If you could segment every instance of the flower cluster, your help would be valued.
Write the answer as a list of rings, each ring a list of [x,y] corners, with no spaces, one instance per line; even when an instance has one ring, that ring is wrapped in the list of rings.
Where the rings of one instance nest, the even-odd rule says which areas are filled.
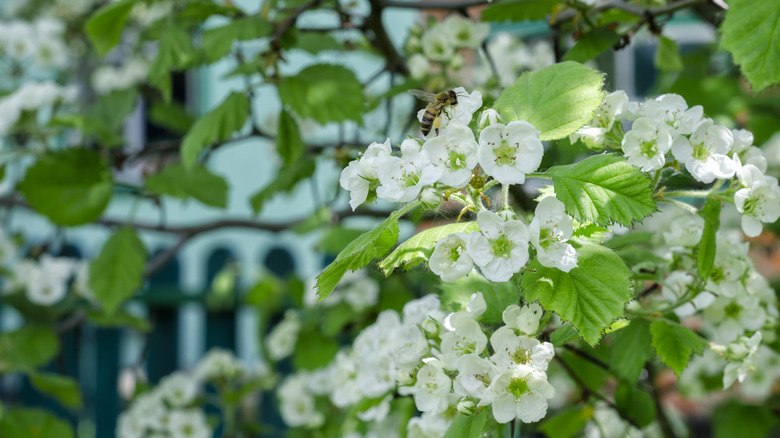
[[[27,115],[34,120],[37,120],[39,109],[50,108],[56,104],[73,102],[77,98],[78,91],[75,86],[68,86],[64,87],[50,81],[30,82],[26,83],[10,94],[0,99],[0,135],[4,135],[10,132],[14,126],[23,116]]]
[[[497,422],[504,423],[517,419],[526,422],[534,422],[543,418],[547,410],[547,402],[554,394],[554,390],[547,380],[546,369],[554,354],[552,344],[536,339],[543,310],[537,303],[526,306],[511,305],[503,311],[503,325],[488,335],[479,320],[488,308],[481,293],[474,293],[465,309],[449,314],[443,312],[438,298],[432,295],[407,303],[401,315],[391,310],[383,311],[374,323],[359,334],[350,350],[342,350],[328,367],[311,372],[298,373],[284,380],[278,391],[283,419],[288,425],[312,428],[320,427],[326,419],[316,409],[318,397],[323,397],[339,408],[358,406],[358,418],[367,422],[381,422],[386,420],[394,393],[413,397],[417,408],[423,415],[408,422],[409,436],[425,436],[426,431],[440,434],[447,430],[455,412],[470,415],[489,405]],[[376,402],[365,404],[366,399]]]
[[[120,66],[105,65],[97,68],[93,73],[91,79],[91,83],[94,90],[100,94],[107,94],[115,90],[127,89],[147,79],[149,66],[147,61],[141,58],[133,58],[126,61]]]
[[[55,18],[40,18],[33,22],[21,21],[11,21],[0,23],[0,52],[20,63],[32,62],[35,66],[45,69],[59,69],[67,67],[71,58],[64,38],[65,23]]]
[[[450,15],[443,21],[437,22],[427,29],[417,26],[410,29],[410,36],[406,43],[405,49],[409,57],[408,63],[411,76],[416,79],[422,79],[428,75],[433,63],[443,69],[447,67],[458,69],[466,63],[462,54],[458,53],[458,49],[477,49],[489,32],[489,24],[476,22],[458,15]]]
[[[671,165],[669,155],[697,181],[706,184],[719,180],[738,179],[740,187],[733,195],[733,200],[742,218],[742,231],[753,238],[762,232],[762,223],[771,223],[780,218],[780,187],[776,178],[766,175],[767,159],[759,148],[753,146],[753,136],[749,131],[724,127],[705,117],[701,106],[689,107],[684,98],[675,94],[666,94],[645,102],[630,102],[625,92],[619,91],[607,95],[590,123],[571,136],[572,141],[580,140],[591,149],[606,147],[620,148],[628,161],[645,172],[657,172]],[[624,121],[632,122],[631,128],[624,133]]]
[[[173,438],[208,438],[212,436],[213,425],[209,423],[202,406],[204,400],[200,396],[204,385],[211,384],[218,389],[236,387],[269,388],[273,383],[273,377],[266,368],[261,366],[256,372],[251,372],[230,352],[219,349],[213,349],[206,354],[196,366],[192,373],[176,372],[166,377],[155,387],[136,396],[127,410],[121,413],[118,419],[116,434],[117,438],[139,438],[153,436],[165,436]]]

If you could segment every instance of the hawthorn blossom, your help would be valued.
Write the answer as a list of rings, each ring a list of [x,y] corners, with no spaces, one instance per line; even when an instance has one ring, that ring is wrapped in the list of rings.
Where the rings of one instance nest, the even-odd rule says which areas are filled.
[[[726,155],[729,151],[733,142],[733,133],[723,126],[715,125],[711,119],[705,119],[698,123],[690,138],[679,136],[673,141],[672,152],[677,160],[682,163],[695,179],[706,184],[710,183],[717,179],[730,179],[737,170],[735,162]]]
[[[489,359],[501,370],[511,369],[519,365],[528,365],[540,371],[546,371],[549,363],[554,356],[554,350],[552,344],[548,342],[541,342],[537,339],[529,336],[521,335],[517,335],[514,330],[506,326],[503,326],[495,331],[490,339],[490,343],[495,353]]]
[[[442,174],[438,182],[456,188],[464,188],[472,178],[472,169],[477,165],[477,143],[474,138],[473,132],[465,125],[459,122],[454,122],[449,124],[445,134],[428,139],[422,146],[423,151],[426,151],[433,165],[441,169]]]
[[[172,406],[176,408],[183,408],[190,404],[195,398],[198,392],[198,382],[193,378],[182,372],[175,372],[161,380],[158,390],[162,394],[162,398],[168,402]]]
[[[288,310],[285,314],[284,319],[276,325],[266,337],[265,344],[270,358],[278,361],[290,355],[294,350],[298,338],[298,334],[301,327],[301,323],[297,313],[292,310]]]
[[[633,119],[644,117],[666,124],[675,138],[682,135],[688,135],[694,133],[698,128],[703,116],[703,107],[699,105],[689,108],[686,101],[682,96],[675,94],[664,94],[653,100],[648,101],[641,104]]]
[[[485,172],[503,184],[512,184],[523,183],[527,174],[535,171],[541,163],[543,152],[543,146],[539,138],[540,132],[530,123],[523,121],[512,121],[508,125],[496,124],[489,126],[482,131],[479,138],[478,157],[480,165]]]
[[[729,362],[724,370],[723,383],[723,390],[727,389],[736,381],[743,382],[748,373],[752,372],[755,368],[756,364],[756,357],[762,337],[762,333],[759,330],[750,337],[743,336],[734,342],[727,345],[713,345],[712,348],[715,352],[725,357]]]
[[[504,220],[495,213],[488,211],[482,211],[477,214],[477,219],[481,232],[474,232],[470,234],[467,243],[467,251],[476,265],[478,265],[486,278],[492,281],[499,282],[507,281],[527,263],[528,259],[529,230],[521,220]]]
[[[767,320],[767,313],[759,296],[740,295],[734,298],[724,297],[718,297],[703,312],[705,319],[714,330],[715,338],[722,342],[732,342],[747,331],[753,331],[761,329]]]
[[[530,336],[534,336],[538,329],[541,318],[543,314],[543,308],[537,303],[532,303],[522,307],[515,304],[510,305],[502,312],[502,318],[505,324],[509,327],[518,330],[523,333]]]
[[[430,60],[440,62],[448,62],[455,54],[455,43],[449,35],[434,27],[433,27],[425,32],[421,40],[423,54]]]
[[[780,187],[776,178],[765,175],[755,166],[749,164],[742,167],[737,174],[743,187],[734,194],[734,200],[737,210],[742,216],[741,226],[744,233],[750,237],[757,237],[761,232],[763,227],[762,223],[774,223],[780,216]]]
[[[476,90],[468,94],[464,87],[457,87],[452,90],[457,96],[457,105],[444,108],[440,115],[441,121],[439,128],[440,133],[446,132],[450,124],[459,124],[464,126],[468,126],[472,120],[474,113],[482,107],[482,93]],[[423,117],[427,109],[421,109],[417,114],[418,121],[422,122]],[[427,137],[436,136],[435,130]]]
[[[665,154],[671,150],[672,144],[672,138],[668,131],[665,127],[650,119],[645,117],[641,117],[634,122],[631,130],[624,135],[622,142],[622,149],[629,163],[640,168],[644,173],[661,169],[665,163]]]
[[[438,240],[429,259],[429,266],[432,272],[440,276],[443,281],[450,282],[469,274],[473,269],[474,264],[466,249],[468,237],[466,233],[459,232],[450,234]]]
[[[615,122],[620,120],[626,112],[628,104],[628,95],[623,90],[619,90],[607,95],[595,112],[591,121],[571,135],[570,139],[572,143],[580,140],[588,147],[592,149],[599,149],[605,145],[606,141],[606,137],[615,126]]]
[[[370,191],[375,190],[379,183],[379,178],[377,172],[380,167],[384,166],[392,154],[392,150],[389,137],[384,143],[372,143],[358,160],[353,160],[349,164],[342,172],[339,180],[341,187],[350,192],[350,205],[354,211],[361,204],[367,200]]]
[[[546,415],[548,404],[547,400],[554,396],[555,390],[547,380],[545,373],[527,365],[520,364],[504,372],[496,377],[487,390],[483,399],[479,402],[479,406],[491,405],[493,414],[496,421],[503,424],[518,419],[524,423],[537,422]]]
[[[537,250],[537,259],[543,266],[552,267],[568,272],[577,266],[578,254],[571,244],[566,243],[573,233],[573,221],[565,212],[563,203],[553,196],[545,198],[537,205],[534,218],[529,226],[530,241]]]
[[[471,312],[457,312],[448,319],[449,325],[454,329],[441,335],[440,349],[440,353],[439,357],[444,368],[450,370],[457,368],[458,359],[465,354],[480,354],[486,347],[488,340],[479,323],[474,320]]]
[[[414,398],[417,409],[422,412],[429,412],[435,414],[444,412],[447,408],[449,404],[448,396],[452,386],[452,381],[443,370],[441,362],[436,359],[430,359],[420,368],[417,374],[417,380],[413,389]]]
[[[465,47],[474,49],[478,47],[487,36],[490,30],[489,23],[476,22],[456,14],[447,17],[441,24],[444,30],[454,42],[455,47]]]
[[[458,359],[457,366],[458,373],[454,381],[453,386],[454,393],[460,397],[470,397],[479,400],[483,397],[493,378],[498,372],[496,366],[489,360],[477,354],[465,354]]]
[[[416,140],[408,139],[403,141],[401,145],[402,157],[388,157],[376,171],[381,185],[376,190],[377,196],[388,201],[401,202],[408,202],[414,200],[420,193],[423,187],[431,185],[438,181],[443,172],[442,168],[433,165],[427,152],[421,150],[420,144]]]
[[[212,432],[205,415],[200,409],[191,409],[182,411],[172,411],[169,418],[168,431],[172,438],[208,438],[212,436]]]

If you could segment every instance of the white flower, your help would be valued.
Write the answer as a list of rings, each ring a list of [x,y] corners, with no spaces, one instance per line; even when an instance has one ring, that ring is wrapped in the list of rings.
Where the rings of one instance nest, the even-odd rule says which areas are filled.
[[[537,339],[529,336],[521,335],[517,335],[511,328],[504,326],[495,331],[491,337],[490,343],[495,353],[491,356],[490,360],[502,371],[514,368],[518,365],[528,365],[540,371],[546,371],[549,363],[554,356],[554,347],[548,342],[541,342]]]
[[[484,129],[489,126],[495,124],[500,123],[502,119],[497,111],[491,108],[487,108],[480,115],[478,125],[480,130]]]
[[[119,416],[117,423],[116,436],[118,438],[147,438],[146,427],[143,421],[138,416],[133,413],[128,411],[129,412],[122,412]]]
[[[616,121],[620,119],[626,114],[628,103],[628,96],[624,91],[621,90],[608,94],[594,113],[592,120],[569,137],[572,143],[580,140],[588,147],[594,149],[599,149],[605,145],[607,135],[612,129]]]
[[[726,155],[729,151],[733,142],[733,136],[730,130],[722,126],[715,125],[711,119],[706,119],[699,122],[689,140],[684,136],[677,136],[672,146],[672,152],[677,160],[682,163],[695,179],[706,184],[710,183],[716,179],[728,179],[732,177],[737,169],[733,160]]]
[[[758,331],[749,338],[743,336],[736,342],[729,344],[725,349],[725,355],[729,362],[724,370],[723,383],[723,390],[727,389],[736,381],[743,382],[748,373],[754,371],[757,359],[756,357],[762,337],[761,331]],[[720,351],[713,347],[716,352]]]
[[[661,169],[665,163],[665,154],[671,150],[672,144],[672,138],[664,125],[660,125],[656,122],[646,117],[641,117],[634,122],[631,130],[627,132],[623,138],[621,147],[629,163],[640,168],[644,173]]]
[[[468,234],[460,232],[450,234],[438,240],[430,257],[429,264],[431,271],[440,276],[443,281],[450,282],[469,274],[473,269],[474,264],[466,249]]]
[[[427,412],[423,412],[421,416],[411,418],[407,424],[407,438],[439,438],[444,436],[448,430],[452,421],[447,419],[443,414],[434,414]]]
[[[324,414],[316,410],[314,398],[308,389],[308,383],[304,375],[292,375],[284,380],[277,389],[277,395],[279,398],[279,411],[284,422],[291,427],[297,427],[302,426],[308,428],[316,428],[323,424],[325,420]]]
[[[704,219],[700,216],[678,207],[669,206],[664,208],[662,214],[658,216],[658,221],[663,227],[662,235],[667,245],[678,247],[692,247],[700,244],[704,226]]]
[[[443,319],[444,315],[441,309],[441,303],[439,299],[436,295],[430,294],[418,299],[407,302],[404,306],[402,311],[404,324],[409,325],[414,325],[421,324],[429,317],[439,320]]]
[[[658,97],[654,100],[643,103],[636,114],[637,117],[647,117],[653,120],[661,121],[671,128],[675,136],[680,135],[687,135],[692,133],[697,129],[699,124],[702,120],[703,110],[702,106],[696,106],[689,109],[687,104],[683,97],[676,94],[665,94]]]
[[[428,74],[430,69],[430,65],[426,57],[421,54],[417,53],[408,58],[407,63],[410,75],[413,79],[422,79]]]
[[[534,218],[529,226],[530,241],[537,250],[537,259],[543,266],[557,268],[564,272],[568,272],[577,266],[578,254],[571,244],[566,243],[573,233],[573,226],[572,219],[565,213],[563,203],[553,196],[545,198],[536,206]]]
[[[456,188],[464,188],[471,179],[473,169],[477,163],[477,143],[474,138],[473,132],[465,124],[452,122],[448,125],[445,135],[435,136],[429,139],[423,144],[422,149],[427,152],[432,164],[441,169],[442,173],[438,182]]]
[[[182,372],[176,372],[162,379],[158,388],[163,398],[172,406],[176,408],[183,408],[190,404],[196,397],[198,390],[198,385],[196,380]]]
[[[373,143],[369,145],[365,153],[360,158],[349,163],[348,167],[343,170],[340,177],[340,183],[341,187],[350,192],[350,205],[353,210],[366,201],[370,190],[378,184],[379,180],[377,170],[385,165],[392,153],[389,137],[384,143]]]
[[[358,411],[356,414],[359,419],[365,422],[381,422],[386,419],[390,411],[390,403],[393,397],[391,394],[387,394],[378,404],[374,405],[363,411]]]
[[[422,412],[429,412],[435,414],[444,412],[447,408],[449,404],[448,399],[452,385],[451,379],[443,371],[441,362],[436,359],[431,359],[421,367],[417,374],[417,380],[414,386],[414,398],[417,409]]]
[[[470,312],[458,312],[451,315],[448,321],[453,330],[445,333],[441,335],[440,351],[441,351],[440,357],[442,365],[445,369],[452,370],[456,368],[459,358],[465,354],[481,354],[484,350],[487,344],[488,340],[479,323],[474,320]]]
[[[198,409],[191,409],[182,411],[171,411],[169,419],[168,431],[172,438],[210,438],[212,433],[204,413]]]
[[[452,90],[457,95],[457,105],[451,106],[443,110],[440,115],[440,119],[439,132],[445,132],[450,124],[459,124],[463,126],[468,126],[472,120],[474,113],[482,107],[482,93],[476,90],[468,94],[464,87],[457,87]],[[427,109],[421,109],[417,114],[418,121],[422,122],[423,117]],[[437,132],[433,131],[427,136],[436,136]]]
[[[415,325],[405,325],[399,332],[399,342],[396,348],[395,353],[394,362],[397,368],[408,371],[416,369],[420,362],[430,351],[430,346],[423,332]]]
[[[517,418],[525,423],[536,422],[543,418],[547,411],[547,399],[554,397],[555,391],[547,380],[545,373],[525,365],[518,365],[496,377],[486,392],[485,397],[480,401],[479,406],[492,405],[492,409],[495,420],[500,423],[507,423]]]
[[[464,18],[459,15],[455,14],[447,17],[442,23],[443,27],[453,41],[456,47],[477,48],[487,36],[490,31],[490,27],[489,23],[477,23],[470,19]]]
[[[746,295],[742,295],[735,298],[717,297],[710,306],[705,309],[703,313],[708,323],[714,326],[715,339],[721,342],[732,342],[747,331],[754,331],[760,329],[764,326],[767,315],[759,297]]]
[[[745,397],[755,400],[764,401],[772,394],[775,381],[780,377],[780,355],[770,348],[762,344],[759,346],[755,356],[755,369],[746,375],[739,386],[739,392]]]
[[[715,258],[712,271],[706,285],[706,290],[718,295],[728,297],[734,297],[741,293],[744,289],[742,282],[742,278],[752,269],[752,263],[748,256],[749,242],[738,242],[722,238],[718,238]]]
[[[447,62],[452,59],[455,54],[455,43],[449,34],[443,31],[442,26],[434,26],[425,32],[422,38],[422,50],[425,56],[432,61],[443,62]]]
[[[683,298],[686,298],[695,279],[692,275],[684,271],[674,271],[667,276],[663,282],[662,295],[668,300],[674,303]],[[695,296],[691,301],[678,306],[674,308],[674,312],[681,318],[693,315],[699,310],[705,309],[715,300],[715,296],[711,293],[706,291],[702,291]]]
[[[505,221],[496,214],[488,211],[480,211],[477,216],[477,220],[482,232],[471,232],[467,244],[467,251],[475,263],[481,268],[482,272],[487,279],[498,282],[507,281],[527,263],[528,257],[529,232],[527,226],[519,220],[511,220]]]
[[[51,305],[63,299],[67,293],[67,284],[73,273],[74,267],[74,261],[66,258],[54,258],[48,255],[43,255],[39,261],[38,268],[29,273],[29,277],[26,280],[26,294],[28,299],[32,302],[41,305]]]
[[[511,328],[516,329],[525,334],[532,336],[536,335],[541,318],[543,314],[543,310],[538,303],[532,303],[522,307],[514,304],[508,306],[502,313],[502,318],[505,324]]]
[[[730,152],[740,154],[746,151],[753,145],[754,139],[753,135],[750,131],[742,129],[732,129],[733,143]]]
[[[763,229],[762,222],[773,223],[780,217],[780,189],[777,179],[765,175],[755,166],[749,164],[742,167],[738,173],[739,180],[744,187],[734,194],[734,200],[737,210],[742,216],[742,230],[748,237],[757,237]]]
[[[245,367],[230,351],[218,348],[213,348],[201,359],[194,370],[194,374],[197,379],[203,381],[210,381],[224,378],[228,379],[232,379],[240,376],[246,372]]]
[[[288,310],[285,314],[284,319],[276,325],[272,331],[268,334],[265,341],[267,350],[270,357],[274,360],[280,360],[290,355],[294,350],[297,340],[299,331],[301,327],[300,321],[296,312],[292,310]]]
[[[460,397],[472,397],[479,400],[483,397],[493,378],[498,372],[494,364],[488,360],[476,354],[467,354],[460,357],[457,363],[458,374],[455,379],[453,388],[456,395]]]
[[[433,165],[426,151],[422,151],[418,142],[412,139],[403,140],[401,145],[402,157],[389,157],[377,171],[380,184],[376,191],[378,197],[389,201],[400,202],[408,202],[414,200],[420,193],[423,187],[434,184],[442,175],[442,168]]]
[[[487,127],[480,133],[478,152],[479,163],[485,172],[503,184],[513,184],[525,182],[526,174],[536,171],[541,163],[543,152],[543,146],[539,138],[540,132],[528,122],[522,121],[513,121],[507,125],[495,124]]]

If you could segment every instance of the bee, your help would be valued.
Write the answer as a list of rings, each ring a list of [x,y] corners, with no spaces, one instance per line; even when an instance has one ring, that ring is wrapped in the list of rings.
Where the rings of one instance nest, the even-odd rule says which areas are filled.
[[[453,89],[438,93],[432,93],[421,90],[412,89],[409,93],[424,101],[428,102],[426,109],[421,121],[421,129],[424,136],[428,135],[433,127],[437,136],[439,133],[439,128],[441,124],[441,114],[450,108],[455,107],[458,103],[457,94]]]

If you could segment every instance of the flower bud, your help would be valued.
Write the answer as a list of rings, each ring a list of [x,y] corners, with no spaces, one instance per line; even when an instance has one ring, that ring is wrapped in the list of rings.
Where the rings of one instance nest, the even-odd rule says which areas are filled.
[[[437,321],[431,318],[426,318],[420,325],[427,337],[432,338],[438,336],[441,330],[441,324]]]
[[[485,110],[481,113],[478,125],[480,130],[485,128],[488,126],[499,123],[501,122],[501,118],[497,111],[489,108]]]
[[[442,195],[439,191],[429,187],[424,189],[421,193],[420,197],[425,207],[429,209],[433,209],[438,208],[442,201]]]
[[[477,406],[474,400],[470,398],[462,398],[457,404],[457,410],[461,415],[469,416],[473,415],[476,411]]]
[[[416,37],[411,37],[407,40],[406,45],[406,51],[411,52],[411,53],[420,52],[422,49],[420,38]]]
[[[413,79],[422,79],[428,74],[429,70],[429,63],[427,59],[422,54],[416,53],[410,57],[407,63],[409,69],[410,75]]]

